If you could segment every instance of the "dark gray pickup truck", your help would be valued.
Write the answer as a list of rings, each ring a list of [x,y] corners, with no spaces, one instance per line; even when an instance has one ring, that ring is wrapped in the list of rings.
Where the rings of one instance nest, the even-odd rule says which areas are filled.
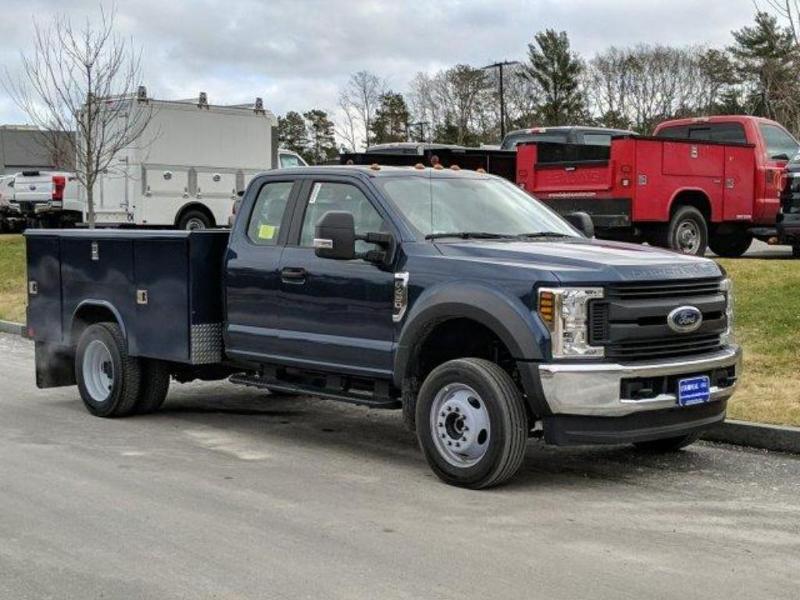
[[[36,374],[39,387],[77,384],[88,411],[102,417],[119,417],[156,411],[165,399],[171,381],[230,378],[234,382],[289,394],[314,395],[381,408],[401,408],[433,471],[447,483],[474,488],[493,486],[511,478],[522,463],[528,438],[536,436],[551,444],[633,444],[649,451],[671,451],[692,443],[703,429],[722,421],[739,373],[741,353],[733,338],[733,299],[729,280],[715,262],[656,249],[593,240],[587,215],[573,215],[571,224],[512,184],[493,176],[465,170],[353,166],[291,169],[257,176],[247,189],[232,231],[28,231],[28,334],[36,341]]]

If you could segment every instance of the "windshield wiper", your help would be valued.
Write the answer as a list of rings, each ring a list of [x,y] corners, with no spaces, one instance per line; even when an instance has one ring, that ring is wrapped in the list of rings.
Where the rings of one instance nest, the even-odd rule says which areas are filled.
[[[518,234],[514,237],[523,239],[534,238],[554,237],[559,238],[572,238],[577,236],[575,236],[559,232],[544,231],[542,232],[538,232]]]
[[[474,231],[467,231],[463,232],[452,232],[432,233],[425,236],[427,240],[451,237],[455,238],[466,239],[507,239],[515,236],[514,235]]]

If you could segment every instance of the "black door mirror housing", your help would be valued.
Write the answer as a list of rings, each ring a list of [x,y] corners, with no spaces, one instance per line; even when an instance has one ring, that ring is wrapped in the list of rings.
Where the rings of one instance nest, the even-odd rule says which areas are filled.
[[[595,234],[593,222],[588,213],[584,212],[575,212],[565,216],[566,220],[574,227],[583,233],[588,238],[593,238]]]
[[[396,248],[396,242],[394,237],[391,233],[383,232],[368,233],[364,235],[357,235],[355,231],[353,214],[345,211],[330,211],[325,213],[316,226],[313,244],[317,257],[341,260],[361,259],[384,266],[389,266],[393,262]],[[355,252],[355,243],[358,239],[379,247],[364,253]]]
[[[789,161],[790,157],[785,153],[781,153],[770,156],[770,159],[773,160]]]
[[[313,241],[313,246],[318,257],[340,260],[351,260],[356,258],[355,245],[356,238],[353,213],[343,211],[330,211],[325,213],[315,227],[315,237]]]

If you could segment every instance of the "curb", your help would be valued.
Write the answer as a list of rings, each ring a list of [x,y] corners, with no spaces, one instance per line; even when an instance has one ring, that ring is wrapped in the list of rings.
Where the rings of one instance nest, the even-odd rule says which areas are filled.
[[[728,420],[702,434],[701,438],[710,441],[790,453],[800,454],[800,427],[773,425],[747,422],[735,420]]]
[[[728,420],[703,433],[701,439],[709,441],[789,453],[800,454],[800,427],[785,426],[755,423],[735,420]],[[0,333],[4,333],[25,336],[25,324],[0,320]]]
[[[5,333],[23,336],[25,335],[25,325],[23,324],[12,322],[0,320],[0,333]]]

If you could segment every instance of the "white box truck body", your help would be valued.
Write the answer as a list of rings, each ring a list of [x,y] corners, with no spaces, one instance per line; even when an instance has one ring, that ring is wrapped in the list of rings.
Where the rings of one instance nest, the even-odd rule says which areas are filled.
[[[112,166],[98,178],[94,192],[95,215],[97,226],[127,225],[131,226],[197,228],[228,225],[238,191],[244,190],[253,175],[278,166],[277,117],[260,106],[260,100],[251,106],[218,106],[206,104],[204,95],[197,101],[166,101],[150,99],[143,96],[109,100],[113,102],[126,102],[131,105],[122,118],[133,119],[136,111],[146,111],[149,120],[141,135],[135,142],[118,153]],[[81,190],[81,199],[85,202],[85,191]]]

